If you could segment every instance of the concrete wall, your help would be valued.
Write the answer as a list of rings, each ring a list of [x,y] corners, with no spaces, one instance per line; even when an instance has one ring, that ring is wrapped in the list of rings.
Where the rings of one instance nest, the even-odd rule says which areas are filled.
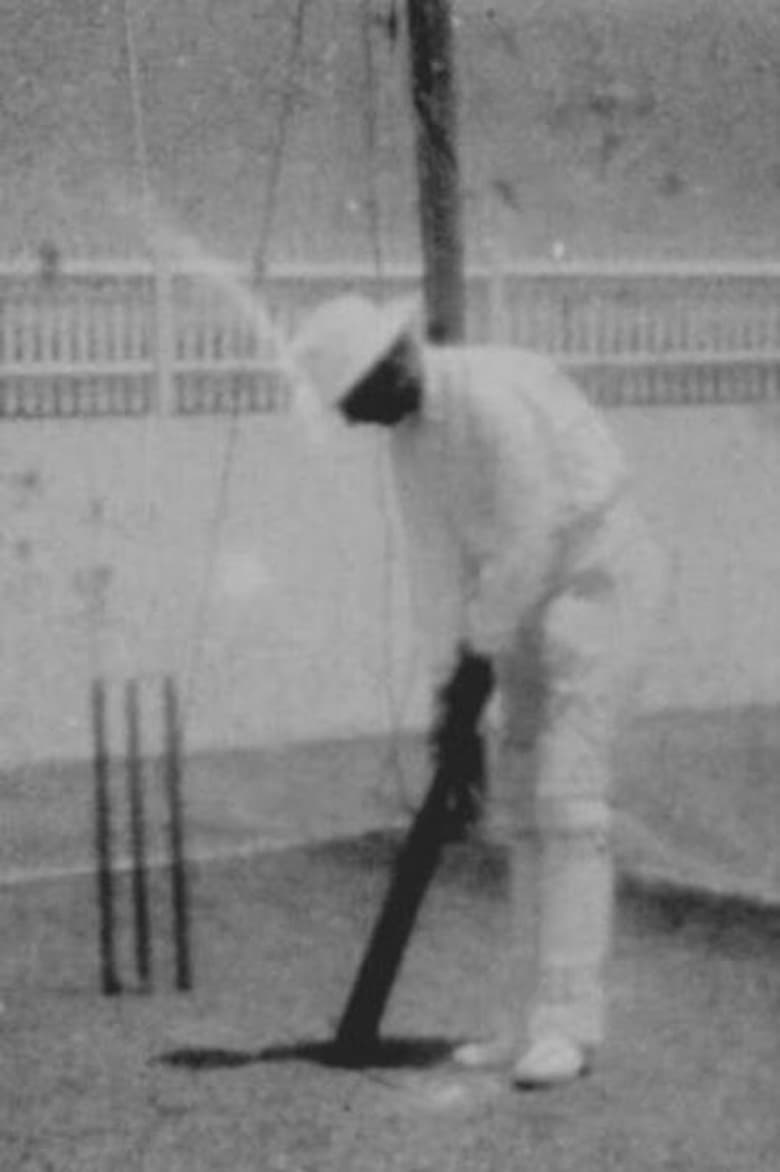
[[[776,704],[780,699],[780,410],[772,405],[731,405],[708,407],[628,408],[610,413],[635,469],[640,499],[671,559],[672,591],[667,619],[648,678],[647,701],[653,708],[716,708],[729,705]]]
[[[96,672],[115,678],[171,670],[179,675],[186,704],[188,744],[192,747],[259,744],[378,729],[419,721],[424,711],[423,671],[409,629],[403,573],[388,524],[379,447],[364,436],[336,433],[328,443],[314,443],[293,415],[235,418],[7,423],[0,428],[0,598],[0,761],[2,765],[89,754],[88,685]],[[780,429],[767,408],[623,408],[611,414],[636,467],[640,496],[669,552],[674,586],[665,628],[650,670],[646,703],[654,709],[780,702]]]

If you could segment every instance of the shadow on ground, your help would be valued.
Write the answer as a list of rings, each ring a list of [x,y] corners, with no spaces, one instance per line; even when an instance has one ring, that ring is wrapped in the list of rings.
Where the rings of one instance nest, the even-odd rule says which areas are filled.
[[[272,1045],[256,1050],[235,1049],[217,1046],[185,1046],[166,1051],[155,1061],[172,1066],[196,1070],[229,1068],[261,1063],[307,1062],[326,1067],[355,1070],[368,1069],[424,1069],[437,1066],[449,1060],[457,1041],[438,1037],[388,1037],[378,1039],[374,1045],[356,1050],[346,1050],[332,1040],[305,1039],[296,1042]]]

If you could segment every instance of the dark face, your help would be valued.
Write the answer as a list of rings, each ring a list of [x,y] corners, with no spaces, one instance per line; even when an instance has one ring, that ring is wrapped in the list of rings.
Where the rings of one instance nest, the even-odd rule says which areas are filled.
[[[338,405],[348,424],[371,423],[382,426],[393,426],[420,409],[422,394],[422,375],[414,344],[410,339],[402,339],[380,364],[373,369]]]

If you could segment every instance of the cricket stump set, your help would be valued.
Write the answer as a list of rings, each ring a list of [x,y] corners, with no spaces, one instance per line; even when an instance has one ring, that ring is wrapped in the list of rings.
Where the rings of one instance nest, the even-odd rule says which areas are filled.
[[[151,869],[147,848],[149,777],[162,785],[167,813],[167,858],[164,863],[169,876],[176,989],[186,991],[193,989],[188,881],[185,860],[182,787],[182,739],[176,682],[170,675],[161,678],[127,679],[123,687],[99,677],[92,681],[91,704],[93,742],[94,817],[101,987],[105,995],[116,995],[130,987],[120,976],[116,879],[118,869],[114,855],[114,792],[118,773],[123,773],[126,791],[135,964],[138,990],[149,993],[153,986],[152,921],[149,879]],[[385,896],[331,1044],[331,1060],[349,1066],[369,1065],[381,1047],[379,1028],[421,905],[440,862],[447,837],[447,810],[450,797],[459,784],[454,762],[440,753],[430,788],[399,851]],[[157,684],[162,714],[162,752],[144,754],[140,698]],[[111,758],[110,717],[117,706],[124,725],[124,756]]]
[[[127,822],[130,852],[130,885],[133,913],[135,967],[139,991],[150,992],[153,986],[153,920],[149,886],[150,872],[158,866],[150,863],[148,847],[150,779],[162,787],[167,816],[167,857],[163,864],[169,875],[175,987],[186,992],[193,986],[188,882],[185,861],[182,786],[182,739],[177,688],[173,676],[125,680],[123,687],[99,677],[92,680],[91,701],[94,795],[94,820],[101,987],[105,995],[117,995],[129,986],[120,974],[118,940],[120,923],[116,885],[119,861],[115,858],[114,801],[118,773],[124,774],[127,805]],[[142,698],[154,699],[157,692],[162,715],[162,744],[157,752],[143,753]],[[110,737],[112,718],[118,715],[124,727],[124,754],[118,760],[112,756]]]

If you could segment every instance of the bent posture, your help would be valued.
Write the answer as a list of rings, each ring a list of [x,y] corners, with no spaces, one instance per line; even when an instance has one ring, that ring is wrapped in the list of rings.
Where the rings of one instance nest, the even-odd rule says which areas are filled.
[[[440,691],[476,687],[468,718],[476,729],[493,686],[500,692],[505,719],[504,790],[514,794],[514,873],[518,875],[532,825],[538,897],[534,991],[527,1004],[514,1008],[495,1038],[462,1046],[455,1057],[467,1066],[507,1062],[517,1086],[544,1086],[575,1078],[587,1070],[605,1032],[605,965],[610,949],[613,879],[609,842],[613,754],[664,588],[661,558],[633,501],[624,460],[602,419],[571,381],[544,357],[510,347],[430,346],[424,342],[409,304],[382,308],[351,294],[326,303],[312,314],[293,343],[303,375],[348,423],[387,428],[412,568],[412,587],[421,626],[428,638],[434,682]],[[528,894],[512,883],[511,917],[514,936],[522,932]]]

